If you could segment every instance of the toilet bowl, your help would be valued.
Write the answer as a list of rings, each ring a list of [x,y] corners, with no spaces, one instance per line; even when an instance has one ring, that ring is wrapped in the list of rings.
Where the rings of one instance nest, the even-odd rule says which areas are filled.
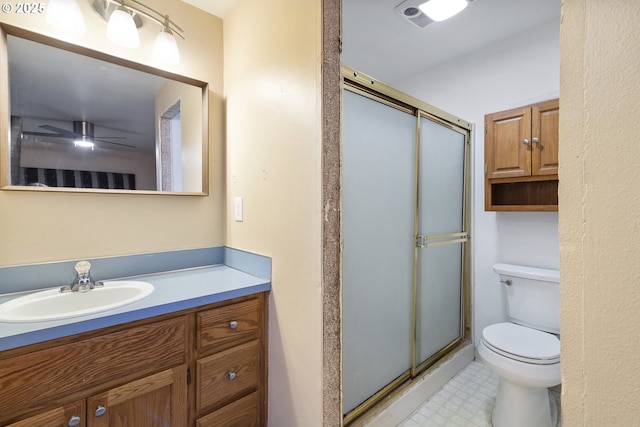
[[[507,295],[510,322],[498,323],[485,327],[477,347],[478,355],[487,367],[499,377],[498,391],[492,414],[492,427],[556,427],[558,415],[556,403],[548,389],[561,383],[560,360],[559,317],[559,271],[506,264],[495,264],[494,271],[500,275],[500,282],[504,283]]]
[[[484,329],[482,339],[478,346],[478,353],[486,366],[500,378],[496,400],[492,415],[492,427],[554,427],[557,423],[557,409],[555,401],[547,389],[561,383],[560,365],[560,342],[555,335],[512,323],[500,323],[491,325]]]

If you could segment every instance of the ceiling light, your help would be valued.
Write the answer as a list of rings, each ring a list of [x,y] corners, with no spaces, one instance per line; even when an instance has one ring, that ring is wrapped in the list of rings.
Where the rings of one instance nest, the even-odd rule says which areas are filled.
[[[140,41],[136,25],[131,14],[122,6],[120,6],[112,12],[108,22],[107,31],[107,37],[112,43],[129,48],[136,48],[140,46]]]
[[[468,4],[466,0],[429,0],[429,1],[420,5],[419,7],[428,17],[434,21],[443,21],[455,15],[463,10]]]
[[[84,34],[85,30],[85,25],[81,10],[76,0],[49,0],[47,5],[46,18],[47,23],[52,26],[61,30]]]
[[[95,149],[94,148],[95,144],[89,137],[83,137],[74,140],[74,146],[78,147]]]
[[[78,135],[74,140],[74,147],[91,148],[92,151],[95,145],[94,138],[94,124],[86,121],[73,121],[73,133]]]

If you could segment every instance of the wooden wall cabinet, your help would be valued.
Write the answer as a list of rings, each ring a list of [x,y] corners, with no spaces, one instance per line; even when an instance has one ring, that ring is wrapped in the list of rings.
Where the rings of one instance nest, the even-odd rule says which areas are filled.
[[[485,211],[557,211],[558,163],[558,135],[559,99],[552,100],[485,115]]]
[[[153,427],[158,426],[186,427],[231,426],[266,426],[266,387],[267,373],[266,338],[267,292],[172,314],[7,351],[0,353],[0,424],[12,427],[96,427],[119,426]]]

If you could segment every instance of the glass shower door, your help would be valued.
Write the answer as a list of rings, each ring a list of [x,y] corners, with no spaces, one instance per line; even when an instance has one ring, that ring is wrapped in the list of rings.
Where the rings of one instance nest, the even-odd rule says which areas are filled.
[[[412,297],[414,244],[413,240],[415,185],[416,116],[402,110],[345,89],[343,108],[343,309],[343,396],[344,412],[348,413],[395,381],[409,377],[411,366]]]
[[[466,134],[429,117],[421,116],[419,154],[417,264],[416,297],[414,308],[416,316],[415,331],[416,341],[413,368],[421,371],[420,366],[460,339],[462,335],[462,288],[464,257],[463,247],[468,237],[465,227],[465,178]]]

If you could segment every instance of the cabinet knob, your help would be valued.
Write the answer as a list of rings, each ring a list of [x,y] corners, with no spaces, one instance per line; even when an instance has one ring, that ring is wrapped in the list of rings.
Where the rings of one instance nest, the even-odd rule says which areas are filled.
[[[539,141],[540,140],[536,137],[533,137],[532,140],[533,143],[538,143]]]
[[[525,145],[529,145],[529,140],[525,138],[523,141],[524,146]]]
[[[96,417],[100,417],[102,416],[106,413],[106,409],[104,406],[100,405],[98,405],[94,413]]]
[[[68,425],[68,427],[75,427],[79,425],[81,421],[81,419],[80,417],[76,415],[72,415],[69,420]]]
[[[233,381],[234,380],[236,379],[237,374],[234,372],[230,372],[229,375],[229,380]]]
[[[237,321],[232,321],[229,323],[229,327],[232,329],[236,329],[238,325]]]

